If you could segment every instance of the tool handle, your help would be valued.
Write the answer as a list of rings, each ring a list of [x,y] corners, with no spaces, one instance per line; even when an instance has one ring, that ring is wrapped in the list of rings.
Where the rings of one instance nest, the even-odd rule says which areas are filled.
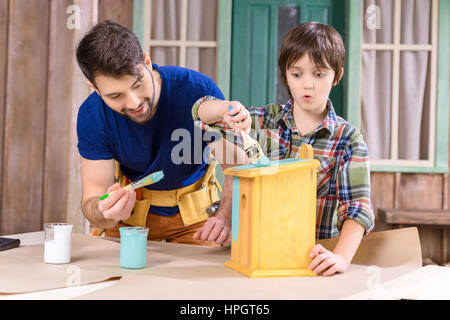
[[[108,193],[107,193],[101,197],[100,196],[100,200],[103,200],[107,198],[119,189],[117,189],[112,191]],[[132,183],[128,184],[128,185],[121,188],[122,189],[125,191],[128,191],[132,189]]]

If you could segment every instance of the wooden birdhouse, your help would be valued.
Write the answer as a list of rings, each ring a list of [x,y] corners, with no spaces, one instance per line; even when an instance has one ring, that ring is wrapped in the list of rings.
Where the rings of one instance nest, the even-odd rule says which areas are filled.
[[[321,166],[318,160],[313,160],[313,150],[311,145],[302,145],[301,150],[301,159],[286,159],[272,162],[272,166],[264,167],[257,167],[250,165],[235,167],[224,170],[223,174],[233,176],[232,207],[232,232],[231,259],[225,265],[250,277],[297,276],[316,276],[313,271],[308,270],[308,266],[311,261],[309,254],[315,243],[316,199],[317,168]]]

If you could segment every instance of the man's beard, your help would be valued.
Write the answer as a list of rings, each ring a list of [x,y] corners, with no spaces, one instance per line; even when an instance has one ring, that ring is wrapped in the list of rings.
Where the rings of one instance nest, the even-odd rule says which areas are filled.
[[[124,108],[121,110],[124,116],[125,116],[137,124],[142,125],[143,125],[150,121],[152,118],[153,105],[149,98],[145,98],[134,111],[137,111],[147,106],[147,110],[141,115],[137,116],[134,116],[130,114],[133,110],[132,110],[128,108]]]

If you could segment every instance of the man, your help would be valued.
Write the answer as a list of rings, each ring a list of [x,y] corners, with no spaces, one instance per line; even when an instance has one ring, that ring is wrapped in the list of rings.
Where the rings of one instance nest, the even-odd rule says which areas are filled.
[[[81,157],[81,174],[83,190],[82,207],[84,215],[93,225],[108,229],[107,236],[118,236],[118,227],[132,225],[149,227],[149,239],[194,244],[225,245],[231,242],[231,180],[226,178],[220,206],[215,216],[198,222],[201,210],[195,208],[180,210],[180,198],[204,189],[205,184],[214,190],[215,181],[203,156],[196,164],[195,158],[208,146],[203,140],[200,150],[195,150],[194,129],[191,113],[192,106],[200,98],[207,95],[223,98],[221,91],[211,79],[195,71],[179,67],[160,67],[152,63],[148,53],[143,53],[136,35],[126,28],[109,20],[97,25],[85,35],[78,45],[76,55],[78,63],[90,86],[95,90],[80,107],[77,121],[78,147]],[[119,183],[114,183],[115,169],[115,159],[119,164],[123,179],[130,181],[135,181],[151,173],[162,170],[165,177],[158,182],[136,191],[124,191]],[[183,159],[190,159],[181,163],[174,161],[174,149],[179,143],[176,132],[189,132],[191,138],[187,148],[181,151]],[[118,190],[104,200],[98,199],[104,194],[114,190]]]

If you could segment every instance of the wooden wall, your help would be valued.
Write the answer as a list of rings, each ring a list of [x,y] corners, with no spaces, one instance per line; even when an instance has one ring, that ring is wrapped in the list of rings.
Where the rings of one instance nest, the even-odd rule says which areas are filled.
[[[77,231],[83,231],[84,218],[81,212],[81,187],[79,177],[79,156],[76,147],[76,135],[75,126],[77,110],[82,101],[89,95],[90,91],[76,63],[75,55],[75,46],[84,33],[98,20],[113,19],[132,28],[132,0],[0,0],[0,91],[0,178],[2,182],[0,186],[0,235],[37,231],[42,230],[45,222],[69,221],[74,223]],[[66,22],[70,14],[65,11],[71,5],[79,6],[81,13],[80,28],[71,29],[67,27]]]
[[[405,173],[383,173],[379,172],[371,174],[372,191],[372,200],[375,212],[380,208],[434,209],[449,210],[449,174],[427,174]],[[448,227],[428,226],[418,226],[422,249],[422,255],[424,259],[431,259],[432,262],[439,264],[448,264],[450,261],[450,240],[448,234]],[[385,224],[376,217],[376,226],[374,231],[378,231],[390,229],[393,227]],[[449,149],[449,168],[450,166],[450,147]]]
[[[371,176],[372,190],[372,200],[375,212],[380,208],[428,209],[448,209],[448,175],[438,174],[393,173],[372,172]],[[433,261],[439,264],[444,262],[448,262],[450,257],[447,252],[447,257],[443,257],[443,228],[435,226],[417,226],[419,230],[419,234],[422,246],[422,254],[424,259],[429,258]],[[393,228],[376,217],[376,226],[374,231],[387,230]]]
[[[105,20],[112,20],[121,24],[127,27],[132,31],[133,13],[133,9],[132,0],[98,0],[98,22]]]

